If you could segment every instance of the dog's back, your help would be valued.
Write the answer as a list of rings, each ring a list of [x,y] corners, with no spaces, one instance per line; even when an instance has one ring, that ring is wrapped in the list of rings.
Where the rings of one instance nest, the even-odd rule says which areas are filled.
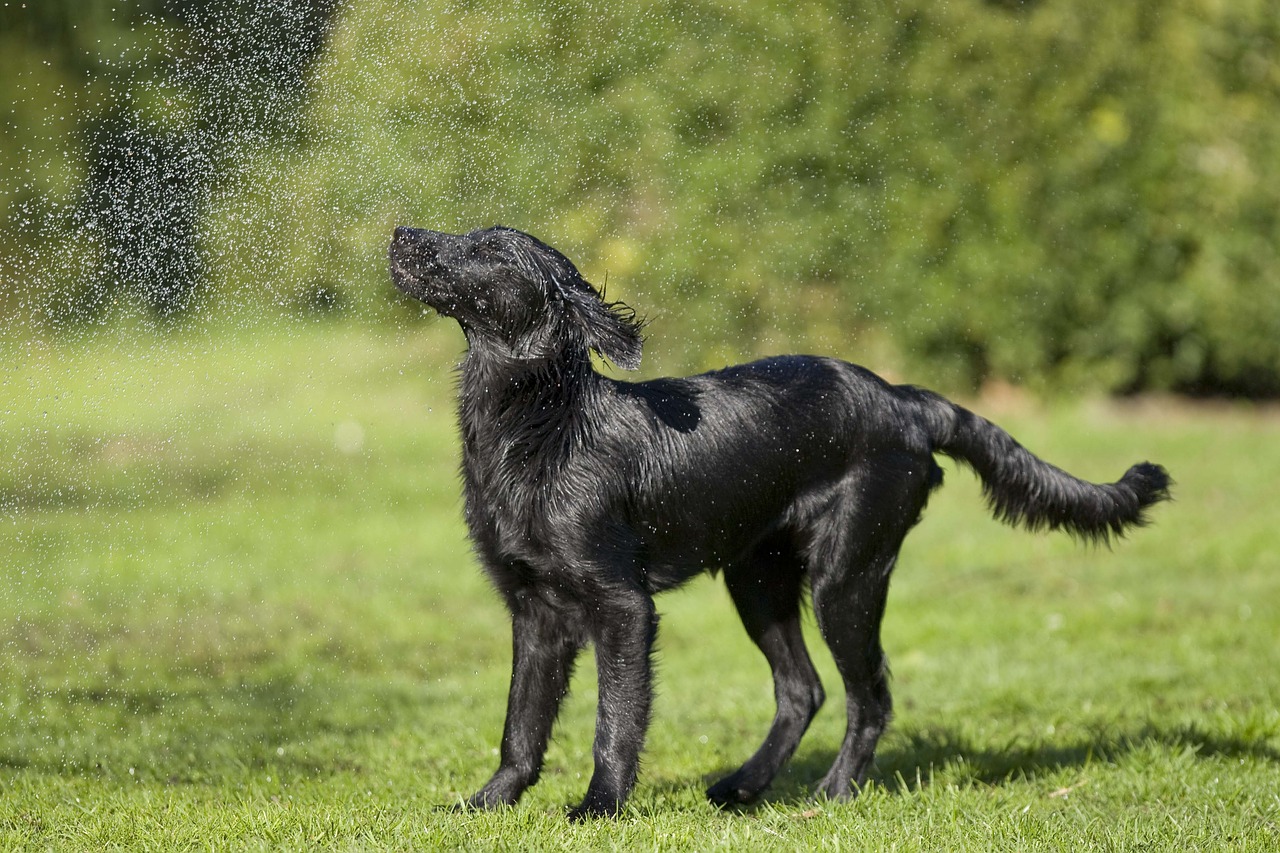
[[[640,383],[610,383],[612,391],[597,407],[596,443],[582,451],[583,463],[564,470],[564,476],[598,478],[608,499],[591,509],[614,524],[624,522],[645,555],[647,584],[653,589],[667,588],[703,570],[725,568],[744,558],[761,539],[782,530],[801,531],[813,516],[823,514],[837,494],[875,466],[889,466],[899,475],[920,476],[926,487],[940,478],[925,431],[893,387],[860,368],[833,359],[786,355],[686,378]]]

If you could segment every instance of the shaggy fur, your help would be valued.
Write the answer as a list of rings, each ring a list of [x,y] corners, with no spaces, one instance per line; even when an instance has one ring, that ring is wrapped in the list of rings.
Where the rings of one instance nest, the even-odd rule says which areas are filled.
[[[1146,508],[1168,496],[1169,477],[1157,464],[1136,464],[1116,483],[1095,486],[1037,459],[997,426],[927,390],[889,384],[863,368],[829,358],[786,355],[690,377],[627,384],[594,371],[591,350],[628,370],[639,366],[640,325],[626,306],[605,301],[565,256],[529,235],[500,226],[459,236],[400,227],[390,247],[391,273],[399,289],[459,322],[470,346],[460,369],[460,410],[466,519],[477,555],[510,609],[513,626],[513,670],[499,768],[467,804],[484,808],[513,803],[539,776],[548,739],[576,657],[589,641],[595,648],[599,693],[592,779],[572,818],[615,814],[634,787],[653,696],[651,651],[658,624],[652,596],[707,570],[721,572],[746,629],[772,667],[778,712],[762,745],[739,769],[710,787],[707,797],[722,806],[757,798],[792,754],[825,697],[801,634],[801,600],[806,588],[846,689],[847,733],[818,793],[834,798],[853,797],[863,783],[891,708],[879,632],[889,581],[901,543],[943,477],[933,455],[944,453],[977,471],[995,517],[1031,529],[1059,529],[1103,543],[1144,522]]]

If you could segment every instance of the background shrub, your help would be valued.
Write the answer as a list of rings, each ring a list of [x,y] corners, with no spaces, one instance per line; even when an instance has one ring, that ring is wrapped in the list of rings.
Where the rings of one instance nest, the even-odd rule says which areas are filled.
[[[1267,0],[1162,0],[1046,2],[733,2],[642,0],[633,3],[353,0],[340,9],[310,76],[310,99],[286,112],[290,132],[261,135],[222,158],[199,228],[207,276],[194,301],[208,311],[344,312],[361,317],[403,316],[385,275],[385,243],[397,222],[459,231],[499,222],[529,230],[566,250],[593,280],[650,315],[673,368],[713,366],[759,352],[804,348],[849,356],[954,390],[1001,379],[1041,389],[1152,390],[1267,396],[1280,392],[1280,282],[1277,271],[1280,140],[1280,8]]]

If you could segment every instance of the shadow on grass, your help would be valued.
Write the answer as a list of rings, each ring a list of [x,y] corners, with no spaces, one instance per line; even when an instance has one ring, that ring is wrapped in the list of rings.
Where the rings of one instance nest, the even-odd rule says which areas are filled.
[[[27,691],[15,715],[28,723],[0,735],[0,768],[64,776],[119,777],[123,774],[175,784],[223,782],[263,768],[304,777],[354,769],[359,758],[343,747],[363,735],[396,726],[409,717],[429,712],[436,700],[425,687],[408,683],[391,684],[376,678],[336,680],[328,678],[304,684],[289,676],[225,684],[199,680],[178,686],[67,687]]]
[[[1000,748],[980,746],[963,736],[947,731],[905,732],[881,746],[869,779],[874,785],[895,795],[925,789],[933,783],[935,775],[945,771],[949,781],[977,785],[996,786],[1035,778],[1073,768],[1120,763],[1127,755],[1152,750],[1192,755],[1196,758],[1251,758],[1280,765],[1280,750],[1272,744],[1280,734],[1274,727],[1243,735],[1224,735],[1196,725],[1162,725],[1150,722],[1128,733],[1101,733],[1063,743],[1016,744]],[[833,762],[837,753],[829,750],[802,751],[783,771],[762,799],[746,809],[765,804],[803,803],[812,800],[814,788]],[[704,777],[708,785],[737,768],[726,767]]]
[[[1163,725],[1150,722],[1130,732],[1096,734],[1063,743],[1015,744],[1000,748],[980,747],[956,734],[908,732],[904,741],[889,745],[878,754],[872,781],[891,792],[912,791],[929,784],[936,770],[946,767],[962,767],[961,777],[974,783],[993,785],[1095,764],[1116,764],[1131,754],[1153,748],[1164,752],[1191,753],[1200,758],[1222,757],[1233,758],[1249,757],[1280,764],[1280,751],[1270,744],[1271,736],[1265,731],[1248,737],[1214,732],[1196,725]]]

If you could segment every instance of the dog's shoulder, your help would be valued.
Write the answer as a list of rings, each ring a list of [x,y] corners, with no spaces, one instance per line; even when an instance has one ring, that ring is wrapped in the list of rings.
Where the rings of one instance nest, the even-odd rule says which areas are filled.
[[[672,378],[666,377],[636,383],[618,382],[613,386],[618,397],[635,405],[666,426],[681,432],[689,432],[696,429],[701,419],[701,411],[699,403],[703,390],[693,378]]]

